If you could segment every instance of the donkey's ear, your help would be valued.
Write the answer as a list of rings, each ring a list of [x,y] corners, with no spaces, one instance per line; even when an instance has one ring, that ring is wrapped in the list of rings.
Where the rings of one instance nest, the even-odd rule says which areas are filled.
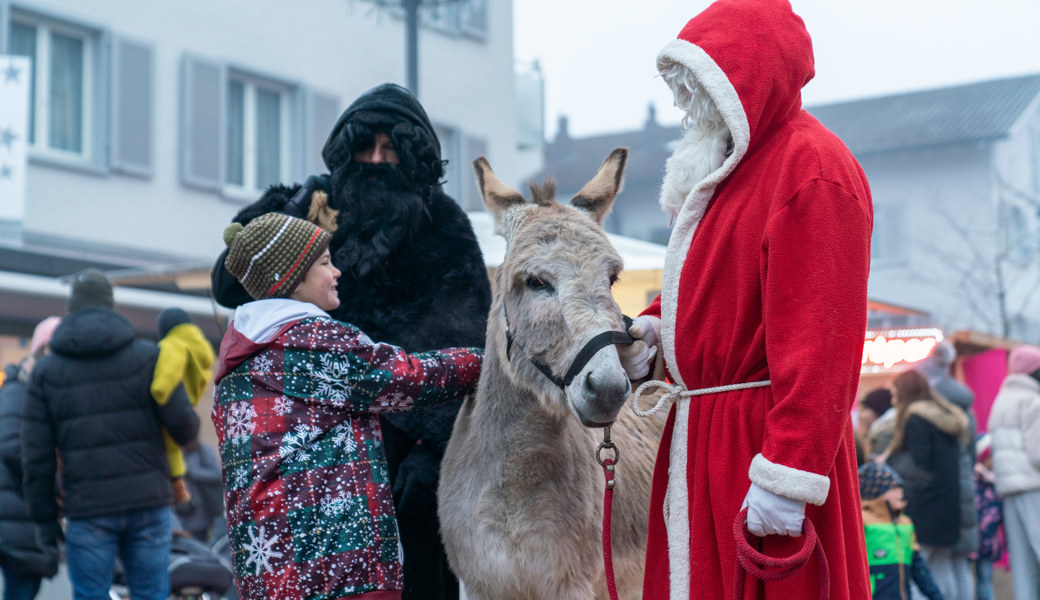
[[[570,205],[586,212],[601,226],[606,216],[610,211],[614,200],[622,188],[622,175],[627,160],[628,148],[615,148],[604,161],[595,177],[586,184],[570,201]]]
[[[521,194],[498,178],[492,170],[488,161],[484,156],[479,156],[473,163],[478,186],[485,205],[494,218],[498,231],[508,238],[505,232],[509,227],[503,227],[505,216],[510,210],[521,206],[527,202]]]
[[[488,161],[484,156],[479,156],[473,163],[478,186],[485,205],[494,215],[525,203],[526,201],[521,194],[498,178],[492,170]]]

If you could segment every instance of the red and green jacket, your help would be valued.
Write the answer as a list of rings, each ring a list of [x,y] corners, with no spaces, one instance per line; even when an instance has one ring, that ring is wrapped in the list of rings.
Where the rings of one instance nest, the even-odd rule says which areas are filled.
[[[399,599],[402,580],[397,528],[377,413],[405,410],[449,401],[475,390],[482,360],[481,350],[457,348],[411,355],[392,345],[375,343],[354,326],[334,320],[313,305],[292,300],[261,300],[240,306],[221,344],[212,417],[216,429],[222,462],[229,534],[238,594],[244,600],[334,600],[342,598]]]

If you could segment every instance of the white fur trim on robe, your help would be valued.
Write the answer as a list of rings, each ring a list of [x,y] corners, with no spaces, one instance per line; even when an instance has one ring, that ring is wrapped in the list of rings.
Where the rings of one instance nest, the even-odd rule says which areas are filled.
[[[816,505],[821,505],[825,502],[829,492],[830,480],[827,476],[792,468],[784,465],[771,462],[760,453],[753,458],[748,473],[751,481],[760,487],[779,496]]]
[[[659,70],[674,61],[683,64],[696,74],[698,81],[715,102],[733,137],[734,150],[719,169],[694,186],[680,211],[670,238],[663,274],[661,305],[662,317],[662,347],[669,372],[681,386],[685,386],[676,364],[675,341],[677,302],[680,277],[697,225],[701,219],[718,183],[731,173],[749,148],[750,128],[737,92],[721,69],[701,48],[683,40],[673,40],[658,54],[657,63]],[[690,543],[689,499],[686,477],[688,442],[689,400],[677,402],[677,411],[670,451],[665,515],[668,537],[671,598],[685,598],[689,596],[690,580]]]

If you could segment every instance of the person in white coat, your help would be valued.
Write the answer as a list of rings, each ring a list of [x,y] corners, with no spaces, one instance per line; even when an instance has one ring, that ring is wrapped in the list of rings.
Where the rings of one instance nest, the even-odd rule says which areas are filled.
[[[1010,351],[1007,375],[993,404],[988,423],[988,429],[992,437],[992,456],[996,492],[1003,498],[1004,520],[1015,600],[1040,600],[1040,347],[1021,345]]]

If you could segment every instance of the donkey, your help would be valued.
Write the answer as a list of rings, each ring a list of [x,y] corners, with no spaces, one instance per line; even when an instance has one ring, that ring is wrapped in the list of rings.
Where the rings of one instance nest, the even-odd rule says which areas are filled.
[[[613,561],[621,598],[638,598],[641,591],[651,473],[664,419],[640,419],[629,409],[618,415],[631,389],[614,344],[601,348],[569,382],[560,378],[587,343],[603,331],[624,331],[623,317],[610,292],[624,265],[601,228],[620,188],[628,150],[619,147],[609,155],[594,178],[566,206],[556,203],[554,182],[533,186],[531,202],[497,178],[484,156],[473,161],[480,190],[500,234],[507,238],[507,254],[497,273],[478,393],[463,402],[441,466],[438,508],[442,535],[451,567],[464,584],[469,600],[552,599],[558,600],[608,598],[601,543],[605,478],[596,455],[602,427],[618,420],[612,433],[619,450],[612,524]]]

